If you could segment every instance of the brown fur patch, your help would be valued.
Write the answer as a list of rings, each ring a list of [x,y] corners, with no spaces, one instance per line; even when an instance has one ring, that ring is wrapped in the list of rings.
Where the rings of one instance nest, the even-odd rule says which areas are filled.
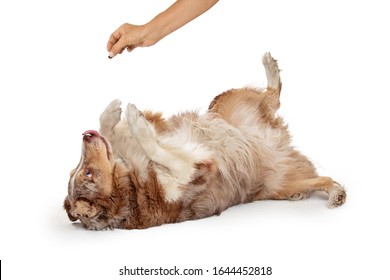
[[[158,133],[162,133],[168,130],[168,124],[166,120],[162,117],[162,113],[160,112],[153,112],[149,110],[143,112],[145,117],[155,128]]]

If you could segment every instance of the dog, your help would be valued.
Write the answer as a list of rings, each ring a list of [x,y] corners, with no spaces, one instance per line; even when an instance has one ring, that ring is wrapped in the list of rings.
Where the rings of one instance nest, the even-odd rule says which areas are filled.
[[[149,111],[141,112],[132,104],[128,105],[125,112],[126,118],[121,120],[121,102],[115,99],[100,116],[100,132],[89,130],[83,133],[81,158],[76,168],[71,171],[67,195],[64,202],[64,207],[71,221],[80,220],[86,229],[97,230],[118,228],[123,229],[143,229],[168,223],[175,223],[217,215],[233,205],[261,200],[300,200],[308,197],[315,191],[323,191],[329,195],[328,206],[335,207],[345,204],[346,194],[344,187],[329,177],[319,176],[311,162],[291,145],[291,137],[287,127],[282,118],[276,114],[280,104],[279,99],[282,85],[277,61],[267,52],[262,58],[268,82],[266,89],[245,88],[229,90],[215,97],[205,115],[189,111],[164,119],[162,114]]]

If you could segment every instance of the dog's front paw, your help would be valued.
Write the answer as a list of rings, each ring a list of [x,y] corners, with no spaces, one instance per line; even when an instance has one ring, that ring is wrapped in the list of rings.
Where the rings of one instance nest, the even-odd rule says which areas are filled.
[[[149,129],[150,124],[148,122],[145,118],[143,114],[140,110],[138,110],[134,104],[128,104],[126,112],[126,116],[131,134],[133,135],[133,137],[141,138],[150,136],[150,127]]]
[[[113,129],[120,120],[122,111],[120,105],[121,107],[121,101],[119,100],[113,100],[107,107],[101,115],[100,118],[101,133],[104,134]]]
[[[129,103],[127,107],[126,114],[127,120],[129,123],[130,124],[136,124],[138,120],[141,116],[142,119],[143,115],[142,112],[136,108],[137,107],[133,104],[131,104]]]
[[[141,118],[142,120],[143,116],[142,112],[139,111],[134,104],[128,104],[126,112],[126,116],[130,131],[133,136],[136,136],[140,120]]]
[[[134,104],[128,104],[126,112],[126,117],[128,122],[128,126],[130,133],[137,141],[143,148],[147,154],[152,153],[155,149],[157,145],[156,134],[155,130],[152,124],[148,122],[142,112],[138,110]]]
[[[346,192],[344,188],[345,187],[343,187],[337,183],[335,183],[329,194],[328,206],[331,208],[337,207],[340,206],[345,203],[346,199]]]

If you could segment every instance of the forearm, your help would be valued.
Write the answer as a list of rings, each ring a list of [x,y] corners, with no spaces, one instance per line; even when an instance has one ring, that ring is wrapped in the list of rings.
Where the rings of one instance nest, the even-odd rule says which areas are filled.
[[[151,45],[157,42],[163,38],[181,27],[191,21],[205,12],[218,2],[218,0],[178,0],[173,4],[166,10],[158,15],[148,23],[144,26],[149,33],[148,37],[152,39]]]

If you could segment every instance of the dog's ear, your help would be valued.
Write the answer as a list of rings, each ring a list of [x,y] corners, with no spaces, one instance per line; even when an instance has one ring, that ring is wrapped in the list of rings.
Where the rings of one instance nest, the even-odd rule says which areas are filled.
[[[64,209],[65,209],[70,220],[73,222],[78,220],[78,218],[73,216],[71,213],[71,207],[68,196],[67,195],[64,201]]]
[[[70,173],[70,177],[72,177],[75,173],[77,169],[77,168],[73,169],[72,169]]]

